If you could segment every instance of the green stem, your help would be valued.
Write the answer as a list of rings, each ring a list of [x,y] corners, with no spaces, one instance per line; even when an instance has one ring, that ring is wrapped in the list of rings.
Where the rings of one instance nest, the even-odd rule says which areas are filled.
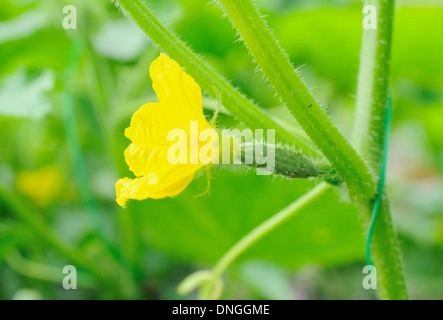
[[[104,287],[107,292],[111,293],[116,297],[135,298],[139,296],[138,289],[130,276],[117,263],[105,256],[100,256],[105,259],[94,259],[87,256],[81,251],[66,244],[53,234],[50,228],[40,216],[34,213],[25,205],[23,201],[13,194],[6,191],[0,188],[0,207],[4,207],[11,213],[28,225],[38,237],[49,245],[59,253],[66,258],[69,263],[77,267],[88,271],[94,275],[95,279]]]
[[[239,120],[252,129],[275,129],[277,138],[288,143],[298,143],[298,146],[302,146],[302,142],[297,141],[293,135],[273,120],[263,111],[254,104],[237,90],[227,81],[215,71],[197,55],[182,41],[171,31],[160,23],[146,6],[139,0],[115,0],[116,4],[121,8],[123,12],[136,22],[139,26],[161,50],[168,54],[187,70],[188,73],[195,78],[196,82],[213,97],[217,98],[217,90],[220,92],[223,99],[223,103],[227,110]]]
[[[212,273],[212,278],[209,284],[206,286],[202,296],[203,299],[207,299],[211,296],[213,284],[233,262],[236,259],[243,253],[261,239],[282,225],[301,211],[307,207],[333,187],[326,183],[321,183],[297,200],[267,220],[247,234],[224,254],[214,267]]]
[[[108,282],[109,280],[103,272],[94,261],[84,258],[82,253],[70,247],[62,242],[53,234],[51,230],[46,224],[41,217],[31,212],[23,205],[21,201],[12,194],[0,189],[0,204],[2,204],[18,217],[20,219],[27,223],[34,231],[42,239],[62,255],[68,259],[69,263],[88,270],[96,276],[99,281]]]
[[[134,279],[126,282],[130,296],[135,296],[135,282],[140,273],[139,262],[140,256],[136,239],[138,234],[134,228],[134,215],[121,215],[118,217],[121,228],[123,247],[123,251],[129,265],[122,265],[127,261],[122,261],[120,250],[111,239],[109,232],[105,227],[107,225],[103,215],[97,203],[90,185],[88,174],[82,151],[75,119],[74,98],[69,89],[66,85],[62,95],[62,111],[63,121],[66,133],[67,143],[74,166],[75,177],[79,186],[79,190],[86,209],[90,216],[100,241],[105,244],[109,252],[112,253],[113,259],[112,263],[118,264],[118,270],[122,269],[123,277],[129,277],[128,271],[130,272]],[[73,39],[73,43],[70,58],[64,72],[65,81],[72,81],[78,71],[81,57],[85,48],[88,57],[86,61],[90,63],[88,69],[88,76],[91,80],[88,88],[92,88],[91,91],[92,100],[95,101],[94,106],[99,107],[95,111],[98,121],[100,133],[104,135],[106,141],[105,145],[112,155],[117,153],[113,137],[114,133],[111,129],[113,123],[106,119],[103,121],[104,116],[99,116],[112,111],[106,98],[105,89],[103,85],[104,79],[107,73],[102,71],[101,62],[94,53],[88,40],[85,41],[78,37]],[[123,270],[126,266],[130,270]]]
[[[120,109],[121,103],[112,98],[108,97],[106,93],[113,92],[113,87],[110,80],[106,81],[109,77],[108,67],[106,63],[100,60],[96,53],[92,49],[89,38],[86,49],[89,65],[85,70],[86,78],[90,80],[88,87],[91,98],[94,103],[96,116],[101,134],[103,134],[106,147],[110,156],[110,160],[113,164],[114,168],[120,175],[124,175],[127,169],[121,165],[121,150],[117,147],[115,127],[117,122],[115,118],[115,113]],[[121,250],[124,256],[120,264],[126,264],[136,282],[140,277],[141,271],[140,267],[141,263],[141,259],[139,235],[138,230],[134,227],[136,226],[134,214],[123,214],[119,207],[118,212],[117,219],[121,236]],[[125,102],[131,94],[130,87],[125,87],[122,96]],[[138,105],[139,106],[146,102],[146,100]],[[134,83],[130,83],[128,86],[134,85]]]
[[[389,137],[391,118],[391,100],[389,97],[388,104],[387,113],[385,123],[385,135],[383,153],[382,165],[376,198],[374,202],[369,229],[366,242],[366,265],[373,265],[371,258],[371,244],[374,231],[378,215],[383,197],[384,192],[385,178],[386,174],[385,173],[387,164],[388,148]]]
[[[354,143],[359,151],[367,155],[371,169],[375,172],[380,172],[383,161],[383,154],[386,125],[386,113],[389,85],[390,58],[394,10],[394,0],[366,0],[364,5],[373,5],[377,10],[377,18],[376,29],[364,29],[363,33],[359,72],[358,78],[355,129]],[[407,299],[408,295],[405,280],[403,265],[397,237],[392,221],[387,197],[385,193],[382,199],[381,206],[374,231],[372,247],[374,265],[376,265],[379,294],[382,299]],[[360,216],[366,230],[370,223],[370,216],[374,202],[370,201],[361,205]]]
[[[378,175],[381,170],[385,132],[385,124],[388,96],[390,68],[390,60],[394,10],[394,0],[365,0],[365,5],[373,5],[377,10],[377,20],[376,29],[363,28],[362,42],[357,89],[356,110],[353,143],[356,148],[365,154],[372,170]]]
[[[303,130],[298,126],[291,122],[287,119],[286,115],[269,115],[272,119],[291,134],[299,144],[303,146],[302,151],[304,155],[314,158],[324,159],[324,157],[312,143],[309,138]],[[203,109],[210,110],[216,112],[218,111],[221,114],[232,116],[227,109],[223,107],[219,108],[217,100],[210,97],[203,97]],[[147,101],[145,97],[144,99],[139,101],[142,102]],[[138,105],[132,102],[131,104]]]
[[[84,158],[75,117],[75,104],[74,97],[70,90],[69,85],[65,85],[64,89],[61,94],[61,102],[62,118],[66,136],[66,142],[73,165],[74,175],[77,182],[79,192],[85,208],[97,232],[98,237],[116,257],[117,251],[112,241],[110,236],[105,228],[106,221],[96,201],[89,179],[89,175]],[[84,44],[79,38],[75,38],[73,41],[68,63],[64,71],[63,76],[65,83],[69,83],[76,75],[84,49]]]
[[[258,65],[280,98],[307,134],[333,166],[346,184],[353,199],[360,200],[371,198],[375,192],[375,185],[372,177],[363,160],[349,142],[339,131],[323,109],[308,90],[293,66],[262,18],[257,8],[251,0],[219,0]]]
[[[58,283],[62,283],[63,274],[59,271],[63,268],[61,266],[57,266],[57,267],[36,262],[26,259],[20,255],[18,251],[12,251],[5,254],[5,259],[9,266],[15,271],[27,277],[50,282]],[[77,272],[79,281],[79,287],[93,289],[94,287],[92,279],[88,279],[88,275],[81,272]]]

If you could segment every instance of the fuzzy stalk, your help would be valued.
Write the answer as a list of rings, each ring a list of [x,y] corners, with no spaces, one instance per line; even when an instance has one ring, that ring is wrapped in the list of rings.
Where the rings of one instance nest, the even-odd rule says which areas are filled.
[[[271,118],[266,112],[262,110],[242,94],[212,68],[209,64],[205,63],[201,57],[196,54],[176,35],[162,24],[155,17],[148,7],[141,0],[115,0],[115,2],[125,14],[129,17],[142,29],[155,45],[184,67],[187,71],[206,92],[216,99],[220,92],[224,107],[234,116],[240,121],[250,128],[255,129],[275,129],[277,139],[299,146],[304,146],[303,141],[299,141],[288,131]]]
[[[214,286],[228,267],[242,254],[264,237],[291,219],[296,215],[309,206],[332,189],[331,185],[325,183],[321,183],[291,204],[258,226],[242,238],[221,257],[214,267],[211,273],[209,279],[203,287],[202,290],[201,298],[205,300],[213,297]]]
[[[329,161],[346,184],[353,200],[364,200],[372,197],[375,192],[375,185],[372,177],[363,160],[349,142],[340,132],[323,109],[315,99],[305,85],[280,46],[256,7],[251,0],[219,0],[226,13],[237,30],[256,62],[284,105],[288,108],[306,133]]]
[[[376,24],[375,29],[368,27],[363,27],[362,46],[360,56],[360,64],[358,77],[356,111],[354,134],[354,145],[358,150],[366,155],[371,170],[378,175],[382,168],[383,162],[383,155],[387,113],[392,35],[394,11],[394,0],[366,0],[364,13],[368,16],[372,12],[371,8],[376,8]],[[372,243],[373,262],[377,270],[377,285],[380,298],[385,299],[408,299],[404,270],[396,232],[391,217],[388,198],[385,191],[375,225]],[[360,216],[366,231],[370,224],[370,215],[375,201],[370,201],[361,205]]]

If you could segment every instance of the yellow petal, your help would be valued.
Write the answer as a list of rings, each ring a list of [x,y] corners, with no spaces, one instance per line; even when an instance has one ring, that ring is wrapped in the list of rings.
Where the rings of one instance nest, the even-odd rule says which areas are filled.
[[[125,178],[117,181],[116,186],[117,202],[120,206],[124,207],[128,199],[142,200],[150,198],[155,199],[159,199],[167,197],[174,197],[180,193],[190,184],[193,179],[195,171],[185,167],[183,167],[188,170],[180,170],[173,175],[169,175],[167,179],[160,181],[155,174],[134,179]]]
[[[167,108],[159,103],[150,103],[143,106],[135,112],[132,118],[130,127],[126,129],[125,134],[133,143],[125,150],[125,159],[131,171],[138,177],[152,173],[154,168],[158,168],[158,165],[168,163],[167,152],[172,143],[167,141],[168,132],[177,126],[182,124],[174,119]]]
[[[202,107],[202,99],[201,90],[199,86],[192,77],[185,73],[178,63],[162,53],[157,59],[153,61],[150,67],[150,74],[153,84],[153,88],[157,95],[157,98],[159,102],[169,105],[175,105],[175,109],[187,115],[194,113],[203,116]]]
[[[55,165],[51,165],[32,171],[21,171],[17,174],[16,185],[17,189],[34,202],[38,206],[44,207],[52,202],[61,191],[63,182],[63,173],[61,169]]]
[[[161,55],[151,64],[150,73],[159,102],[146,104],[136,111],[132,117],[130,127],[126,129],[125,134],[132,142],[125,152],[125,159],[130,169],[138,179],[132,180],[128,178],[119,180],[116,185],[117,193],[117,202],[123,206],[127,199],[138,199],[171,197],[181,192],[192,180],[195,171],[202,167],[203,163],[189,164],[190,154],[198,154],[200,148],[207,142],[200,142],[190,151],[191,132],[190,127],[191,121],[198,124],[197,140],[202,130],[213,130],[204,117],[202,105],[201,89],[191,76],[185,73],[178,64],[165,55]],[[168,134],[174,129],[181,129],[186,133],[187,141],[187,152],[188,164],[172,164],[168,159],[168,150],[177,141],[168,141]]]
[[[195,83],[194,79],[183,71],[177,62],[162,54],[151,64],[150,73],[157,96],[160,103],[148,103],[135,112],[132,118],[130,127],[126,129],[125,134],[133,143],[125,150],[125,159],[131,171],[138,177],[151,174],[160,162],[164,171],[168,171],[167,151],[174,142],[167,140],[168,133],[174,129],[183,129],[190,138],[190,121],[198,121],[198,132],[211,127],[204,117],[203,112],[200,87]],[[157,170],[154,172],[159,176],[165,175]]]

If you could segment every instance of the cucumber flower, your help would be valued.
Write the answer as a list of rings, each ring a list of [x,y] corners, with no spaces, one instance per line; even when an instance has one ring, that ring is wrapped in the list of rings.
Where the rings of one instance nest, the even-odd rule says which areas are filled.
[[[153,84],[153,88],[157,95],[159,103],[148,103],[139,108],[132,116],[130,127],[125,130],[125,134],[132,142],[124,153],[126,162],[136,178],[132,179],[126,177],[117,181],[116,186],[117,203],[124,207],[128,199],[144,200],[149,198],[156,199],[175,196],[182,192],[193,180],[195,172],[204,166],[213,163],[219,163],[219,134],[207,121],[203,113],[201,89],[191,76],[184,72],[179,64],[162,53],[150,66],[150,74]],[[239,153],[238,142],[234,139],[230,139],[234,146],[229,148],[230,152]]]

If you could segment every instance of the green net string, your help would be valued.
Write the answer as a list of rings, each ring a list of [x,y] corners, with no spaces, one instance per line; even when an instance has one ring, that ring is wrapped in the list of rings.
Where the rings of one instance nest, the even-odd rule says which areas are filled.
[[[390,91],[388,95],[385,123],[385,130],[383,152],[382,166],[380,176],[376,197],[372,211],[370,225],[366,241],[366,265],[372,265],[371,254],[371,244],[376,223],[378,217],[379,211],[381,204],[384,190],[385,178],[386,167],[387,163],[388,149],[388,144],[390,127],[391,119],[391,96]]]

